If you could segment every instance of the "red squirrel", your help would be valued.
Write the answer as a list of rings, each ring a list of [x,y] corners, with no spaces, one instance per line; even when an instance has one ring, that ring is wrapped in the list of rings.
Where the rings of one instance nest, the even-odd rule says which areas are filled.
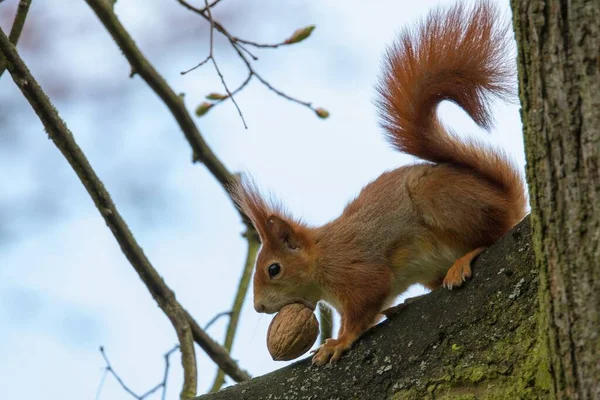
[[[472,140],[461,140],[443,126],[437,116],[437,105],[444,100],[452,101],[465,110],[480,127],[489,128],[491,124],[489,101],[492,96],[507,100],[511,92],[512,69],[507,61],[510,39],[508,35],[510,25],[502,20],[496,7],[487,1],[480,1],[470,8],[460,3],[451,8],[434,10],[414,29],[405,29],[385,55],[383,71],[377,90],[377,103],[382,127],[393,147],[423,161],[386,172],[364,187],[358,196],[348,204],[338,218],[321,226],[309,226],[287,213],[280,203],[261,194],[251,179],[241,178],[230,190],[239,208],[249,219],[259,234],[262,245],[257,257],[254,279],[254,306],[258,313],[276,313],[285,305],[298,301],[314,309],[317,302],[322,300],[332,305],[341,314],[341,325],[337,339],[329,339],[314,352],[313,363],[321,365],[338,360],[360,335],[378,321],[383,311],[410,286],[419,283],[432,290],[442,285],[448,288],[459,287],[471,274],[471,260],[525,218],[527,203],[523,181],[517,168],[502,151]]]

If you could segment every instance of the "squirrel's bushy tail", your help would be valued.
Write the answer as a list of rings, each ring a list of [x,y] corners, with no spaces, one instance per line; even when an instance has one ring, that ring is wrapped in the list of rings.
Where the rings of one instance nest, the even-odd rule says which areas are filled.
[[[447,163],[470,169],[509,194],[511,200],[524,208],[526,203],[522,178],[517,170],[501,150],[493,150],[481,144],[460,140],[444,128],[437,118],[437,105],[444,100],[449,100],[463,108],[478,125],[487,129],[492,125],[489,103],[491,97],[506,99],[512,95],[512,70],[509,60],[510,39],[509,34],[510,22],[503,20],[499,12],[488,0],[483,0],[469,8],[460,3],[446,10],[439,9],[431,13],[415,30],[404,30],[386,55],[383,75],[378,86],[380,119],[390,141],[398,150],[435,163]]]

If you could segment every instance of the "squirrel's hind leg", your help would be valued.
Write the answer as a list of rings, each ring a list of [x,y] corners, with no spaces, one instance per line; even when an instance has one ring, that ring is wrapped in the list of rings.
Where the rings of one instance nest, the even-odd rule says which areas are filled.
[[[471,265],[472,260],[482,252],[486,248],[480,247],[466,254],[455,261],[448,271],[443,281],[443,286],[451,290],[454,287],[460,287],[465,280],[471,277],[472,274]]]

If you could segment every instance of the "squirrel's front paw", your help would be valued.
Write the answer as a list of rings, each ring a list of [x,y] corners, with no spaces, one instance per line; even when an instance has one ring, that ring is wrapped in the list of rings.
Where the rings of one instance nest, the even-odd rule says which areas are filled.
[[[312,363],[320,366],[337,361],[348,347],[344,345],[338,341],[334,339],[327,339],[325,343],[320,346],[317,350],[313,350],[312,353],[315,353],[312,359]]]

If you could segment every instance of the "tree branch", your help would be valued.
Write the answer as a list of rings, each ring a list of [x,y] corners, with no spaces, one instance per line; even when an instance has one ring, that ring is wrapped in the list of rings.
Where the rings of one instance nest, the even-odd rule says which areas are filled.
[[[211,6],[209,5],[208,0],[205,0],[205,9],[207,14],[210,22],[210,34],[209,53],[208,57],[196,66],[182,73],[185,74],[194,70],[204,65],[207,61],[211,60],[216,71],[219,76],[223,86],[227,94],[223,99],[227,98],[231,99],[231,100],[239,114],[243,124],[247,130],[247,125],[243,116],[242,112],[237,103],[232,93],[229,89],[227,85],[224,77],[219,67],[214,54],[214,20],[212,16],[211,10]],[[236,91],[240,91],[239,87]]]
[[[497,243],[484,252],[475,260],[473,268],[474,276],[459,289],[451,291],[442,288],[423,296],[401,308],[387,320],[368,330],[342,358],[330,366],[318,367],[311,366],[310,357],[271,373],[224,389],[218,392],[200,396],[196,400],[291,399],[396,399],[400,400],[451,399],[549,399],[550,381],[544,343],[538,340],[538,271],[535,264],[528,217]]]
[[[16,47],[24,26],[31,2],[31,0],[20,0],[18,6],[16,15],[10,32],[8,37],[11,43]],[[0,78],[6,69],[6,61],[4,57],[0,57]]]
[[[218,102],[212,103],[204,103],[199,107],[202,112],[197,115],[204,115],[209,109],[225,100],[231,98],[233,102],[233,95],[244,87],[250,81],[252,77],[256,77],[262,84],[277,95],[287,100],[303,106],[310,109],[320,118],[328,118],[329,114],[325,109],[314,107],[311,102],[302,101],[286,94],[272,85],[256,71],[244,53],[250,56],[254,60],[258,59],[243,45],[250,45],[261,48],[277,48],[284,45],[288,45],[300,42],[308,37],[314,28],[314,26],[308,27],[295,32],[292,36],[283,42],[275,44],[262,44],[238,38],[227,31],[223,25],[213,19],[208,5],[201,9],[193,6],[185,0],[175,0],[180,4],[187,9],[199,15],[210,23],[211,35],[211,43],[212,41],[212,33],[215,29],[226,37],[233,48],[245,64],[248,70],[248,76],[246,80],[239,88],[230,93],[226,86],[227,96],[221,96]],[[213,57],[210,54],[207,58],[194,67],[181,73],[183,74],[187,73],[205,64],[205,63]],[[307,32],[300,38],[297,36],[303,32]]]
[[[221,185],[225,187],[235,179],[208,146],[187,110],[182,98],[178,96],[144,56],[116,16],[109,2],[105,0],[85,0],[113,38],[131,65],[133,73],[138,73],[167,106],[175,118],[193,151],[193,162],[200,161],[205,165]]]
[[[232,347],[238,324],[241,312],[248,289],[256,257],[260,243],[258,236],[255,230],[249,228],[245,235],[248,241],[248,246],[247,255],[243,272],[239,282],[237,291],[232,308],[231,315],[227,329],[224,347],[228,352],[231,352]],[[212,392],[217,391],[221,388],[225,381],[225,375],[223,370],[219,369],[211,390]]]
[[[133,390],[128,387],[123,380],[114,369],[109,361],[103,346],[100,347],[100,351],[106,365],[96,396],[96,400],[100,400],[100,396],[107,374],[110,373],[127,393],[138,400],[143,400],[161,389],[162,389],[162,400],[165,400],[168,376],[170,365],[170,355],[179,349],[179,345],[177,345],[163,355],[165,366],[162,381],[141,395],[136,394]]]
[[[204,330],[207,331],[216,321],[225,316],[226,316],[230,317],[232,313],[231,311],[224,311],[226,312],[221,312],[216,315],[205,325]]]
[[[181,342],[182,359],[194,363],[193,346],[190,346],[188,339],[193,338],[219,366],[236,381],[241,381],[249,378],[248,374],[240,369],[227,352],[206,334],[189,314],[176,300],[174,292],[169,288],[147,258],[118,211],[109,194],[75,141],[72,134],[30,72],[5,34],[0,29],[0,51],[8,62],[8,69],[14,81],[27,99],[43,124],[48,135],[67,160],[83,184],[106,223],[111,230],[122,250],[148,289],[155,300],[171,321]],[[189,389],[193,382],[186,381],[184,387]],[[183,374],[188,377],[189,370]]]
[[[116,16],[110,4],[102,0],[86,0],[122,51],[132,67],[132,71],[139,74],[163,101],[167,106],[179,124],[194,153],[194,161],[201,160],[225,189],[236,177],[231,174],[207,145],[193,121],[182,100],[170,87],[144,56]],[[240,381],[249,379],[249,375],[244,371],[240,370],[236,363],[230,357],[228,352],[214,342],[208,336],[194,320],[189,317],[193,336],[196,341],[218,365],[223,370],[235,380]],[[245,86],[249,82],[248,78],[240,87],[232,92],[228,92],[228,98],[231,97]],[[217,0],[207,6],[207,10],[217,4]],[[212,56],[212,51],[206,61]]]

